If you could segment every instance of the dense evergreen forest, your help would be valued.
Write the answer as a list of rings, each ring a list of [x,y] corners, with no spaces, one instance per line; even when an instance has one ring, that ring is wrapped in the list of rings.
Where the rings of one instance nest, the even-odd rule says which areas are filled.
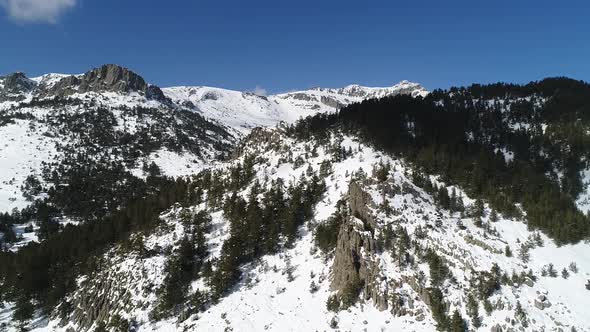
[[[57,306],[68,292],[74,289],[76,276],[92,270],[95,257],[115,243],[126,240],[131,232],[153,227],[157,222],[160,213],[174,203],[186,201],[189,184],[183,179],[175,180],[163,177],[148,177],[144,184],[143,189],[150,188],[144,192],[144,196],[126,202],[122,209],[114,211],[100,220],[90,221],[76,225],[69,224],[57,231],[59,227],[54,220],[55,214],[46,212],[46,202],[35,204],[28,217],[46,223],[55,223],[55,231],[40,235],[45,240],[39,243],[32,242],[16,252],[8,251],[0,252],[0,277],[2,281],[0,292],[3,301],[14,301],[17,305],[16,317],[31,317],[33,308],[39,308],[49,313]],[[59,309],[68,310],[67,306],[63,305]]]
[[[204,171],[189,178],[172,179],[162,176],[155,165],[148,166],[149,176],[144,180],[134,178],[133,194],[99,216],[86,213],[88,204],[72,204],[68,213],[85,216],[86,222],[76,225],[61,226],[54,220],[64,213],[54,191],[43,201],[37,201],[28,208],[18,213],[0,215],[0,225],[10,225],[27,220],[36,220],[41,226],[38,236],[44,241],[30,243],[16,252],[8,251],[0,252],[0,300],[16,303],[15,320],[25,321],[31,318],[36,308],[49,315],[56,307],[63,318],[73,310],[64,300],[66,295],[75,289],[77,276],[93,273],[98,268],[101,255],[118,243],[130,248],[139,246],[128,235],[139,232],[148,233],[158,227],[160,214],[175,204],[186,207],[203,203],[213,210],[222,209],[225,217],[230,223],[230,235],[223,245],[220,258],[213,261],[209,259],[204,235],[209,231],[210,218],[206,211],[184,218],[184,223],[191,227],[191,234],[182,240],[178,251],[168,260],[163,287],[159,290],[160,302],[153,316],[162,318],[172,314],[178,314],[186,298],[188,284],[197,276],[204,276],[213,291],[209,294],[199,294],[190,299],[191,308],[201,308],[210,301],[218,299],[230,291],[240,278],[240,266],[268,253],[274,253],[293,244],[296,239],[298,227],[312,216],[313,209],[326,187],[317,174],[311,174],[294,183],[273,182],[266,189],[255,179],[247,200],[236,194],[251,184],[253,177],[254,157],[246,157],[244,161],[226,170]],[[97,200],[90,206],[101,205],[103,201]]]
[[[427,173],[442,175],[442,180],[465,187],[471,196],[485,199],[495,208],[507,216],[519,217],[525,212],[530,227],[541,229],[561,244],[580,241],[590,235],[589,218],[578,210],[574,201],[584,188],[579,172],[588,166],[586,161],[590,155],[590,136],[586,133],[590,125],[590,84],[565,78],[552,78],[522,86],[509,84],[475,85],[464,88],[453,88],[447,91],[437,90],[425,98],[398,96],[369,100],[346,107],[336,114],[314,116],[299,122],[290,129],[291,133],[301,138],[312,136],[321,137],[331,128],[338,128],[347,133],[359,135],[364,141],[393,154],[402,156]],[[506,150],[512,152],[511,159],[503,155]]]

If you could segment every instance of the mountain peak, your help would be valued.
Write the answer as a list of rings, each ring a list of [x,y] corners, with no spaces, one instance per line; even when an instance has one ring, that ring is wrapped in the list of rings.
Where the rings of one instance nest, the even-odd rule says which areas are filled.
[[[118,92],[122,93],[137,92],[143,94],[149,99],[153,99],[165,101],[166,99],[159,87],[146,83],[143,77],[129,69],[115,64],[106,64],[91,70],[80,76],[68,76],[60,80],[49,89],[50,94],[66,95],[74,93],[97,92]]]
[[[142,91],[147,88],[147,84],[143,78],[138,74],[125,67],[113,64],[105,64],[98,68],[93,69],[84,74],[83,79],[87,82],[89,89],[97,89],[101,90],[126,92],[135,91]]]
[[[369,87],[356,84],[352,84],[335,90],[336,93],[348,96],[366,99],[371,98],[380,98],[393,95],[404,94],[410,95],[414,97],[419,96],[425,96],[429,92],[418,83],[414,83],[407,80],[403,80],[389,87]]]
[[[23,72],[16,72],[9,75],[4,78],[3,87],[6,92],[13,93],[17,93],[28,92],[32,90],[36,86],[35,82],[28,78],[26,76]]]

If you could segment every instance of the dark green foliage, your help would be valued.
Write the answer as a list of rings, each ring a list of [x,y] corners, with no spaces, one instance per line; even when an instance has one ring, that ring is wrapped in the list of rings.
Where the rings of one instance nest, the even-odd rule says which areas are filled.
[[[432,316],[436,322],[438,330],[444,330],[448,329],[449,323],[449,319],[447,315],[443,295],[440,289],[436,287],[428,288],[428,292],[430,300],[430,308],[432,312]]]
[[[562,271],[562,278],[567,279],[569,278],[569,273],[567,269],[565,267]]]
[[[424,99],[399,96],[368,100],[345,107],[337,114],[319,115],[299,123],[290,130],[299,137],[324,136],[329,129],[337,127],[344,132],[357,134],[366,142],[397,155],[402,155],[427,173],[440,175],[448,183],[461,185],[471,197],[479,198],[474,215],[482,216],[482,198],[486,200],[493,208],[507,217],[518,217],[522,214],[513,204],[520,203],[526,214],[530,228],[542,230],[561,244],[579,241],[590,236],[590,221],[577,209],[573,199],[581,192],[580,171],[587,166],[582,160],[590,160],[590,140],[583,129],[588,127],[590,120],[590,84],[563,78],[554,78],[522,86],[501,84],[483,86],[478,84],[467,88],[453,88],[448,91],[435,91]],[[510,128],[509,123],[528,123],[531,129],[527,132]],[[506,148],[515,153],[513,160],[507,163],[499,149]],[[554,166],[559,165],[564,176],[562,181],[558,182]],[[516,100],[524,93],[530,93],[531,102]],[[534,106],[542,98],[547,98],[548,102],[541,107]],[[446,198],[441,192],[438,200],[446,207]],[[541,124],[548,124],[544,132],[541,128]],[[482,96],[493,100],[489,104]],[[509,103],[510,111],[505,110]]]
[[[512,257],[513,255],[509,245],[506,245],[505,250],[504,252],[506,257]]]
[[[515,309],[515,318],[520,321],[523,326],[526,327],[528,326],[527,321],[527,315],[525,311],[524,311],[520,302],[518,300]]]
[[[39,195],[42,191],[43,189],[40,181],[33,175],[29,175],[25,180],[24,184],[21,188],[23,195],[27,200],[32,201],[34,196],[35,196]]]
[[[440,256],[436,254],[433,250],[428,250],[426,255],[426,259],[429,265],[431,282],[435,286],[439,286],[449,277],[450,273],[445,263]]]
[[[497,264],[494,264],[490,271],[482,271],[478,272],[475,281],[475,288],[477,296],[481,300],[485,300],[494,294],[493,293],[500,289],[501,285],[501,272]]]
[[[223,208],[225,217],[230,221],[230,236],[223,244],[220,257],[216,264],[217,268],[213,273],[210,279],[213,299],[219,298],[229,291],[239,280],[241,273],[239,267],[265,254],[277,252],[281,248],[291,246],[297,236],[298,228],[313,215],[313,209],[325,191],[325,185],[315,174],[309,179],[301,178],[298,183],[288,187],[285,194],[283,181],[276,181],[271,184],[271,188],[265,191],[263,195],[262,204],[259,198],[260,186],[256,181],[251,187],[248,202],[233,192],[226,201]]]
[[[14,320],[20,322],[21,324],[30,321],[33,317],[34,311],[34,307],[30,300],[23,296],[21,296],[16,300],[15,310],[12,317]]]
[[[493,223],[498,221],[498,215],[496,211],[497,210],[492,210],[489,217],[489,221]]]
[[[467,329],[467,325],[458,310],[455,310],[452,316],[450,321],[449,328],[450,332],[463,332]]]
[[[451,199],[448,194],[447,188],[443,186],[438,189],[438,190],[435,197],[436,199],[437,204],[442,208],[447,210],[451,209]]]
[[[352,306],[356,303],[364,285],[364,282],[357,277],[348,283],[342,291],[340,295],[341,305],[340,309],[346,309]]]
[[[383,165],[381,162],[375,170],[375,176],[379,182],[383,182],[387,180],[391,167],[388,163]]]
[[[325,253],[328,253],[335,249],[337,242],[339,229],[342,222],[339,216],[331,216],[327,221],[321,224],[317,225],[314,231],[314,237],[316,245]]]
[[[346,203],[344,200],[340,200],[337,204],[337,211],[327,220],[323,223],[317,225],[314,231],[314,236],[315,244],[325,253],[329,253],[336,247],[340,226],[346,214]]]
[[[151,194],[145,193],[145,197],[135,199],[128,202],[125,207],[100,221],[83,223],[76,225],[69,224],[59,232],[53,234],[41,243],[31,242],[17,252],[0,252],[0,277],[3,281],[0,290],[4,295],[6,300],[15,301],[20,298],[35,300],[35,304],[47,312],[55,308],[65,295],[75,287],[75,279],[79,274],[91,272],[94,268],[93,260],[112,244],[127,239],[130,233],[155,226],[161,211],[169,207],[174,203],[185,200],[187,184],[184,180],[173,181],[162,177],[157,183],[157,188],[153,188]],[[24,300],[17,303],[28,303]],[[34,214],[32,218],[37,218]]]
[[[469,294],[467,297],[467,303],[466,305],[468,314],[471,319],[471,323],[473,327],[477,328],[481,325],[481,321],[479,315],[479,304],[478,302],[473,295]]]
[[[21,221],[20,217],[13,214],[4,213],[0,213],[0,232],[4,235],[2,239],[5,243],[13,243],[17,241],[17,236],[14,230],[13,225],[16,223],[20,223]]]
[[[327,301],[326,306],[329,311],[338,312],[340,309],[340,300],[338,296],[334,294],[329,296]]]
[[[491,302],[487,299],[483,302],[484,309],[486,313],[488,316],[492,313],[494,309]]]
[[[205,241],[203,229],[207,228],[208,218],[202,214],[196,216],[197,222],[202,224],[198,224],[190,237],[185,236],[181,241],[177,252],[172,255],[168,260],[165,267],[164,272],[166,276],[162,286],[159,291],[159,304],[157,308],[157,315],[162,316],[169,314],[178,314],[180,310],[179,306],[185,302],[188,289],[191,281],[196,278],[208,254],[206,241]]]

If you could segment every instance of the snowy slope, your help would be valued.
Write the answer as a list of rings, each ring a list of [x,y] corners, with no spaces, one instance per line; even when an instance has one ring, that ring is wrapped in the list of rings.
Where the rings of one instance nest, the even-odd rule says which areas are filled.
[[[8,78],[0,78],[0,212],[8,212],[16,208],[20,210],[31,203],[24,198],[21,189],[26,178],[31,175],[40,179],[44,168],[55,167],[65,160],[66,155],[86,151],[88,159],[109,158],[114,161],[127,163],[127,169],[138,177],[146,177],[141,166],[154,162],[159,166],[162,173],[171,176],[181,176],[193,174],[217,159],[222,152],[227,153],[234,140],[233,136],[221,129],[219,125],[208,123],[190,112],[181,110],[164,100],[152,98],[142,91],[110,91],[101,90],[80,92],[76,91],[63,95],[62,90],[52,90],[58,85],[81,80],[95,70],[81,75],[71,75],[51,73],[30,79],[19,73],[11,75],[12,79],[11,87],[5,87]],[[146,155],[130,152],[122,143],[110,142],[121,146],[105,146],[103,134],[116,140],[125,136],[131,138],[125,141],[135,146],[130,149],[142,148],[135,143],[143,137],[151,137],[158,148]],[[114,121],[113,128],[105,127],[100,130],[86,132],[100,121]],[[109,70],[127,73],[126,69],[114,66],[106,66]],[[127,82],[120,80],[114,83],[126,86]],[[96,112],[103,112],[102,118],[95,118]],[[179,148],[180,135],[185,143]],[[13,89],[27,87],[17,92]],[[120,154],[132,154],[131,158]],[[172,144],[163,144],[163,139]]]
[[[319,113],[333,112],[339,108],[349,104],[371,98],[378,98],[403,94],[408,94],[414,96],[424,96],[429,93],[418,84],[403,81],[391,87],[381,88],[364,87],[357,85],[351,85],[340,89],[318,88],[267,96],[262,96],[251,93],[208,87],[172,87],[162,89],[165,95],[179,105],[195,110],[207,118],[215,120],[234,129],[243,134],[247,134],[253,127],[272,127],[281,122],[292,123],[302,118]]]
[[[105,255],[109,267],[97,274],[80,278],[80,288],[73,297],[83,297],[96,280],[115,278],[117,286],[109,296],[109,301],[120,301],[122,294],[130,293],[129,305],[116,313],[136,323],[139,331],[207,330],[270,331],[330,330],[331,320],[336,320],[341,331],[435,331],[436,327],[428,305],[422,301],[414,286],[403,280],[416,276],[419,271],[429,274],[429,266],[422,262],[404,267],[398,265],[388,252],[377,253],[373,258],[377,260],[388,287],[410,302],[405,302],[406,314],[395,315],[389,310],[378,310],[370,300],[363,300],[347,310],[335,313],[326,309],[333,272],[334,256],[322,254],[315,246],[313,238],[314,225],[325,221],[335,210],[336,202],[347,194],[348,184],[362,172],[370,179],[363,186],[374,202],[373,209],[380,222],[379,234],[388,225],[398,225],[406,228],[411,237],[425,247],[434,249],[447,263],[453,276],[441,286],[450,311],[457,309],[467,318],[466,297],[472,279],[481,271],[487,271],[495,264],[509,276],[531,271],[537,281],[530,284],[508,282],[489,298],[495,309],[487,315],[480,301],[481,327],[473,330],[484,331],[501,327],[503,332],[510,328],[540,331],[565,330],[590,331],[590,318],[586,312],[590,299],[583,285],[590,275],[590,243],[558,247],[543,234],[530,251],[530,260],[525,264],[517,255],[517,248],[539,234],[527,230],[525,222],[501,218],[493,223],[489,221],[490,209],[485,210],[484,224],[490,223],[490,232],[475,226],[473,219],[438,208],[430,195],[411,182],[412,168],[402,160],[391,158],[357,141],[352,137],[332,138],[331,143],[354,151],[353,155],[341,161],[333,161],[329,146],[310,142],[299,142],[282,136],[280,149],[258,144],[246,146],[245,151],[261,156],[262,162],[256,164],[256,177],[261,183],[279,178],[287,182],[296,180],[307,173],[310,166],[317,173],[323,160],[332,160],[332,173],[326,178],[327,192],[316,208],[313,220],[300,229],[300,238],[292,248],[242,267],[243,277],[232,293],[204,311],[181,320],[176,318],[160,321],[151,321],[149,314],[156,300],[153,292],[161,284],[166,255],[161,249],[159,255],[147,258],[115,248]],[[186,231],[179,218],[183,213],[207,209],[205,203],[187,208],[175,206],[161,216],[162,224],[155,233],[141,236],[147,249],[175,247]],[[221,244],[227,237],[228,224],[221,211],[210,211],[213,219],[213,229],[207,236],[212,259],[218,256]],[[371,174],[375,167],[384,163],[392,165],[386,182],[403,190],[398,193],[384,194]],[[64,331],[69,328],[77,329],[76,325],[61,326],[58,319],[48,321],[38,320],[35,331]],[[567,267],[574,261],[578,267],[566,278],[543,275],[542,271],[552,262],[558,272]],[[527,316],[527,327],[515,317],[514,310],[518,300]],[[303,157],[304,165],[296,166],[283,158],[285,150],[292,151],[294,160]],[[460,188],[454,187],[467,208],[474,203]],[[552,305],[541,309],[535,306],[535,302],[543,294]],[[396,213],[388,216],[378,208],[386,200]],[[192,283],[192,291],[208,289],[201,279]],[[506,257],[503,250],[507,245],[516,253],[511,257]],[[315,292],[309,291],[312,280],[320,288]],[[294,278],[290,282],[285,271],[292,268]],[[438,217],[442,220],[441,226],[429,227]],[[317,156],[311,156],[307,151],[316,146]],[[418,237],[418,229],[428,231],[424,237]],[[430,176],[434,182],[443,185],[436,176]],[[217,167],[224,169],[237,161]],[[458,219],[466,229],[457,228]],[[240,194],[248,195],[247,189]]]

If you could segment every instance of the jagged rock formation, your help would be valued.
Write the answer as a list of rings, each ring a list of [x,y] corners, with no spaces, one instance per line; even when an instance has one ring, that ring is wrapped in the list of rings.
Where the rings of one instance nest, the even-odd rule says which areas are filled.
[[[82,330],[89,330],[95,322],[108,322],[110,317],[121,310],[131,309],[131,293],[126,288],[126,284],[117,280],[106,278],[98,278],[92,281],[92,287],[85,288],[87,292],[78,297],[74,298],[71,304],[74,309],[71,316],[63,318],[62,324],[73,323]]]
[[[373,231],[376,225],[369,208],[373,203],[368,194],[364,192],[356,182],[352,182],[349,187],[348,199],[351,216],[344,221],[339,230],[338,239],[332,271],[332,278],[331,289],[341,293],[354,282],[359,279],[363,284],[363,293],[366,300],[371,299],[379,310],[386,310],[388,306],[386,277],[382,275],[377,256],[377,249]]]
[[[4,91],[11,93],[21,93],[31,91],[35,86],[35,82],[29,79],[21,72],[17,72],[7,76],[4,80]]]
[[[281,140],[281,134],[278,130],[273,130],[266,128],[258,127],[253,129],[249,135],[237,146],[235,148],[232,153],[232,158],[237,158],[243,155],[245,150],[249,146],[267,146],[274,149],[280,146]]]
[[[35,82],[29,79],[22,72],[18,72],[9,75],[5,77],[0,77],[0,102],[7,101],[19,101],[25,99],[24,95],[30,92],[37,87],[36,86]]]
[[[131,92],[138,92],[144,94],[146,98],[162,101],[168,101],[159,87],[147,84],[141,76],[126,68],[112,64],[108,64],[92,70],[79,77],[77,76],[69,76],[62,79],[50,88],[46,93],[50,94],[63,96],[75,93],[96,92],[100,93],[105,91],[126,93]]]

